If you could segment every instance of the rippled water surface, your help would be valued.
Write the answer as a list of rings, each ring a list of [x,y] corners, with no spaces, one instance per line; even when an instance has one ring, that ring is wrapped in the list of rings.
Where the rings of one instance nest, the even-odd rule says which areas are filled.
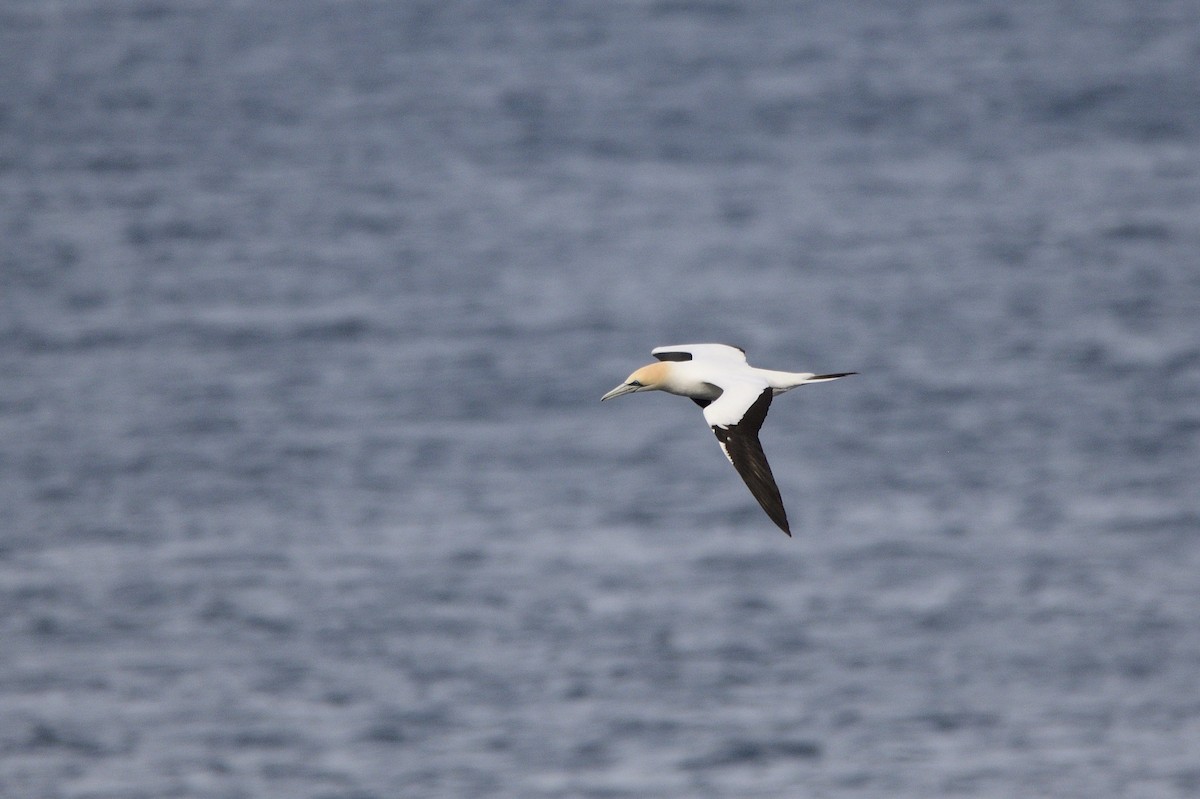
[[[562,3],[191,2],[7,2],[0,20],[0,796],[50,799],[508,797],[1182,797],[1200,795],[1200,15],[1194,2]],[[738,343],[762,367],[862,373],[776,401],[762,435],[798,536],[782,537],[735,477],[691,402],[659,394],[596,402],[662,343]]]

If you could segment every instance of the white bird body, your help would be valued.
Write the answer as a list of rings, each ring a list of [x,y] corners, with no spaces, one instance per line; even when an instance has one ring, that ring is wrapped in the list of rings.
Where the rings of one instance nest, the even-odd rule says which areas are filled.
[[[713,430],[725,454],[769,516],[786,534],[791,535],[781,498],[758,438],[758,433],[773,397],[802,385],[833,380],[855,373],[817,374],[809,372],[788,372],[755,368],[749,365],[742,349],[721,344],[689,344],[654,348],[651,353],[659,360],[633,372],[626,381],[603,396],[602,401],[628,393],[657,390],[690,398],[703,408],[705,418]]]

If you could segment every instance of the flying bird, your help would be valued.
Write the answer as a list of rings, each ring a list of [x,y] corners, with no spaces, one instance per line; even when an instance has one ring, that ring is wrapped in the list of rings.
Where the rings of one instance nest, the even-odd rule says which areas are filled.
[[[602,401],[630,393],[657,390],[690,398],[700,406],[723,451],[768,516],[790,537],[791,532],[780,494],[759,440],[759,432],[774,396],[805,384],[832,381],[857,372],[821,374],[767,370],[749,366],[743,349],[723,344],[708,343],[657,347],[650,352],[658,361],[636,370],[622,383],[601,397]]]

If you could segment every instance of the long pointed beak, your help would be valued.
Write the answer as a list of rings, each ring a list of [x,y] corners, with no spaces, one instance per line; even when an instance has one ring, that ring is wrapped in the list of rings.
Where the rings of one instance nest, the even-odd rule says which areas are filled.
[[[603,401],[629,393],[636,391],[638,387],[623,383],[610,391],[601,397],[601,401]]]

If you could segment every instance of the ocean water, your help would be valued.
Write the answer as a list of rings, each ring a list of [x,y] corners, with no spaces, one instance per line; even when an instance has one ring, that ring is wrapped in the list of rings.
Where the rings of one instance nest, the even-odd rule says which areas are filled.
[[[24,799],[392,799],[398,797],[1184,797],[1200,795],[1200,15],[1195,2],[421,2],[67,0],[0,5],[0,796]],[[780,397],[762,435],[797,534],[782,537],[743,488],[691,402],[659,394],[597,402],[662,343],[737,343],[762,367],[861,374]]]

